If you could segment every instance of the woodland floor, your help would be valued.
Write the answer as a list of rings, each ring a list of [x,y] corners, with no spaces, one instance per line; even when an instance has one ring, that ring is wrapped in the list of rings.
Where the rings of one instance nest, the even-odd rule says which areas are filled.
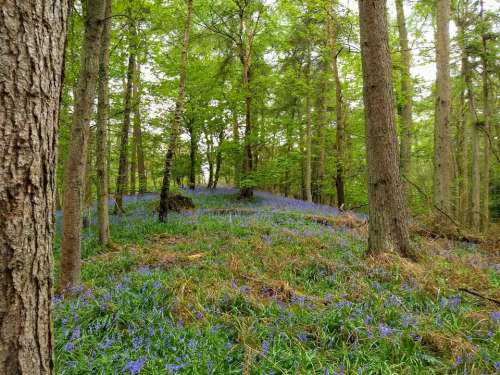
[[[91,226],[84,231],[82,286],[71,291],[66,298],[55,297],[54,312],[57,374],[352,374],[492,374],[500,371],[500,309],[498,305],[459,290],[464,287],[498,300],[500,287],[500,266],[498,257],[474,244],[416,238],[415,243],[422,254],[422,261],[415,265],[390,254],[369,259],[363,255],[366,245],[366,225],[359,225],[360,217],[342,214],[333,208],[259,193],[253,202],[239,202],[233,189],[222,189],[212,192],[203,189],[190,194],[198,208],[192,212],[170,215],[167,225],[158,223],[154,209],[157,195],[127,199],[126,216],[111,216],[111,233],[116,245],[113,250],[98,247],[94,213],[90,214]],[[56,273],[59,250],[59,234],[56,243]]]

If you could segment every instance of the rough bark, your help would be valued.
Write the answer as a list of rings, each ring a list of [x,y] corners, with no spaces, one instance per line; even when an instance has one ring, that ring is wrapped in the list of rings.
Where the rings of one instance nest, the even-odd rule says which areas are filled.
[[[74,101],[74,107],[69,149],[65,169],[62,230],[60,280],[59,287],[63,289],[78,284],[80,280],[80,272],[81,262],[80,257],[82,214],[82,197],[85,184],[85,173],[87,158],[90,118],[97,85],[99,58],[99,47],[104,21],[105,3],[99,0],[88,0],[88,14],[85,24],[85,33],[84,42],[81,54],[81,66]]]
[[[99,240],[101,244],[105,246],[109,244],[110,239],[109,226],[109,218],[108,199],[109,193],[107,169],[108,161],[107,155],[108,133],[109,103],[109,69],[112,16],[112,0],[106,0],[105,20],[102,33],[100,54],[98,92],[97,120],[96,129],[96,159],[97,189],[97,209]]]
[[[412,122],[412,85],[410,72],[411,56],[411,52],[409,48],[408,35],[404,11],[403,0],[396,0],[397,22],[399,35],[399,39],[401,62],[401,91],[400,116],[401,125],[400,138],[400,166],[401,174],[405,176],[409,176],[411,168],[411,156],[413,127]],[[404,183],[405,192],[408,197],[409,191],[409,187],[407,183]]]
[[[0,374],[11,375],[48,375],[53,374],[51,313],[52,285],[51,276],[54,228],[56,147],[57,141],[59,106],[63,73],[63,59],[69,8],[69,2],[65,0],[52,0],[49,6],[42,7],[38,1],[32,0],[17,1],[7,0],[1,2],[0,21]]]
[[[124,96],[124,117],[121,131],[120,142],[120,146],[119,165],[116,186],[115,203],[116,201],[115,213],[120,214],[124,213],[123,202],[123,195],[127,193],[127,177],[129,145],[129,136],[131,120],[132,102],[132,90],[136,66],[135,35],[135,23],[132,17],[133,17],[129,7],[129,52],[127,74]]]
[[[359,9],[364,102],[365,110],[365,122],[368,174],[369,222],[369,229],[368,252],[373,253],[396,250],[405,257],[415,258],[415,253],[411,247],[407,219],[407,211],[399,169],[399,160],[394,117],[391,75],[391,62],[388,41],[388,35],[386,15],[386,1],[374,0],[359,0]]]
[[[440,215],[440,211],[450,213],[450,198],[451,172],[452,165],[451,160],[449,128],[450,106],[451,102],[450,95],[449,32],[449,24],[451,7],[450,0],[437,0],[437,11],[436,18],[437,22],[436,37],[436,63],[437,67],[436,88],[436,107],[434,137],[434,176],[433,193],[434,205],[438,208],[435,215]]]
[[[169,197],[170,181],[174,151],[176,147],[179,128],[182,119],[182,115],[185,99],[185,95],[187,76],[188,55],[189,49],[189,43],[192,20],[193,4],[193,0],[187,0],[187,13],[184,32],[181,59],[180,77],[178,95],[176,103],[175,114],[174,120],[171,128],[168,148],[165,159],[163,182],[160,196],[159,215],[160,222],[164,222],[167,220],[168,210],[168,201]]]

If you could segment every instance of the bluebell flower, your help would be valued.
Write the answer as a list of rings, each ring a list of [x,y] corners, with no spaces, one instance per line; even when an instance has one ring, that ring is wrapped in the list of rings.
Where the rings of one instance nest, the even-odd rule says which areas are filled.
[[[129,372],[130,375],[135,375],[139,373],[142,369],[145,363],[145,358],[141,358],[135,361],[130,361],[123,367],[122,372]]]
[[[500,311],[494,311],[490,313],[490,319],[496,323],[499,323],[500,321]]]
[[[297,337],[300,342],[305,342],[309,339],[308,338],[307,334],[302,332],[303,333],[298,334]]]
[[[72,342],[68,342],[65,346],[65,350],[66,352],[70,352],[74,350],[75,347],[73,343]]]
[[[378,331],[380,336],[382,337],[386,337],[392,334],[393,332],[393,328],[385,324],[381,323],[378,326]]]
[[[81,331],[80,327],[76,327],[72,333],[71,340],[78,340],[81,336]]]
[[[270,344],[268,340],[264,340],[262,343],[261,347],[261,351],[263,355],[267,355],[269,351]]]

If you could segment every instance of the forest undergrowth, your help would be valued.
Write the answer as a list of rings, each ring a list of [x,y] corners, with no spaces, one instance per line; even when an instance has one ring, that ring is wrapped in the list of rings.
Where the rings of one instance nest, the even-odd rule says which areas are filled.
[[[124,216],[112,216],[110,226],[114,244],[111,248],[100,248],[95,227],[95,212],[89,212],[90,226],[84,230],[82,284],[54,301],[56,368],[58,374],[360,374],[491,374],[500,372],[500,308],[497,304],[500,284],[498,254],[471,243],[415,237],[413,242],[421,255],[420,263],[413,263],[391,254],[374,257],[366,256],[365,216],[342,213],[331,207],[260,193],[250,202],[237,200],[237,191],[222,188],[214,192],[202,189],[187,193],[198,209],[180,214],[171,213],[167,223],[159,223],[154,211],[159,197],[153,194],[126,199]],[[59,254],[60,225],[58,221],[55,253],[57,273]]]

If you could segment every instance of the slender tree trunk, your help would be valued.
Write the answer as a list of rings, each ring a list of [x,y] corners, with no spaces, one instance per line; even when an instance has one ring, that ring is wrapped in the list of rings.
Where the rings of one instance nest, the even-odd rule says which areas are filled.
[[[112,22],[111,18],[112,14],[112,0],[106,0],[105,21],[103,27],[100,54],[99,76],[98,89],[98,97],[96,133],[96,161],[97,183],[97,209],[99,240],[101,244],[105,246],[109,244],[110,240],[109,225],[109,217],[108,200],[109,196],[108,177],[108,172],[107,168],[108,162],[107,154],[108,134],[109,100],[109,68],[110,54],[111,32]]]
[[[189,182],[189,190],[195,190],[196,186],[196,165],[197,143],[197,138],[195,132],[194,120],[190,119],[188,122],[188,130],[190,137],[190,159]]]
[[[142,137],[141,103],[141,72],[140,67],[137,63],[135,71],[136,75],[133,87],[134,103],[133,133],[137,156],[137,170],[139,181],[139,194],[144,194],[147,190],[147,179],[144,158],[144,151]]]
[[[233,119],[232,125],[233,125],[232,129],[234,148],[234,181],[235,187],[239,188],[240,184],[241,159],[240,146],[240,132],[238,118],[236,111],[232,111]]]
[[[84,177],[85,185],[83,199],[83,210],[82,215],[83,225],[82,223],[83,228],[88,228],[90,225],[90,211],[92,204],[92,156],[91,152],[92,138],[92,133],[89,136],[89,148],[87,154],[87,160],[85,170],[85,179]]]
[[[63,75],[63,60],[69,10],[69,2],[64,0],[53,0],[50,7],[41,7],[38,1],[26,0],[21,2],[11,1],[2,2],[0,14],[0,355],[0,373],[7,375],[53,375],[51,303],[52,295],[52,283],[51,279],[54,229],[56,145],[57,145],[59,105]]]
[[[335,83],[336,109],[336,134],[335,153],[336,159],[335,172],[335,182],[337,197],[337,204],[340,209],[345,203],[344,175],[345,157],[345,127],[344,108],[342,88],[338,67],[338,57],[340,53],[337,44],[338,33],[337,26],[334,26],[332,32],[331,44],[332,62],[332,72]]]
[[[308,202],[312,202],[311,182],[312,178],[312,119],[310,99],[310,95],[308,92],[306,95],[306,124],[305,145],[306,149],[305,170],[305,189],[306,199]],[[308,53],[308,59],[306,67],[305,77],[309,91],[310,79],[310,69],[311,61],[310,50]]]
[[[400,168],[402,176],[409,176],[411,169],[411,156],[413,129],[412,120],[412,85],[410,72],[411,60],[411,52],[409,48],[408,36],[404,11],[403,0],[396,0],[397,22],[398,26],[401,61],[401,89],[402,99],[400,116],[401,124],[400,159]],[[409,197],[409,184],[403,180],[406,196]]]
[[[250,90],[250,68],[249,55],[245,48],[241,47],[243,50],[240,58],[243,69],[243,86],[245,93],[245,123],[244,144],[243,178],[244,186],[240,186],[240,197],[247,199],[253,197],[253,187],[252,176],[254,160],[253,162],[252,141],[253,134],[252,123],[252,96]]]
[[[450,146],[449,126],[450,108],[450,76],[449,53],[449,24],[451,7],[450,0],[437,0],[437,6],[436,57],[437,66],[436,95],[436,109],[434,139],[434,204],[439,210],[435,211],[438,216],[441,210],[450,214],[450,199],[451,167],[452,169]]]
[[[210,136],[207,131],[206,136],[207,152],[207,156],[206,154],[209,172],[207,187],[207,189],[212,189],[213,187],[214,176],[214,172],[213,151],[213,140],[211,136]]]
[[[469,68],[468,58],[465,47],[465,20],[466,8],[463,13],[457,20],[457,24],[459,32],[459,43],[461,51],[461,75],[464,80],[464,87],[461,91],[460,98],[460,113],[459,128],[457,133],[458,141],[457,143],[458,167],[457,175],[458,179],[458,214],[457,216],[462,225],[468,225],[469,221],[468,219],[470,210],[470,179],[469,168],[471,139],[471,121],[470,119],[472,114],[466,102],[468,98],[467,95]]]
[[[218,184],[221,169],[222,165],[222,145],[224,141],[224,130],[223,130],[219,133],[218,138],[218,145],[216,153],[215,174],[214,173],[213,189],[216,189]]]
[[[411,247],[407,219],[407,209],[399,169],[399,162],[396,131],[394,124],[394,117],[391,76],[391,61],[388,42],[388,35],[386,15],[386,1],[376,0],[359,0],[359,10],[363,79],[368,177],[369,217],[369,231],[368,250],[372,253],[388,251],[397,251],[405,257],[415,258],[415,253]]]
[[[137,147],[136,142],[135,133],[133,133],[131,148],[131,152],[130,159],[131,157],[130,168],[130,187],[129,192],[132,196],[136,194],[136,186],[137,164]]]
[[[123,195],[127,193],[127,181],[129,134],[131,121],[132,101],[133,103],[132,90],[136,66],[136,40],[135,23],[129,8],[129,36],[131,40],[129,42],[129,55],[124,97],[124,118],[121,132],[120,143],[119,165],[116,186],[116,193],[115,200],[116,202],[115,213],[120,214],[124,213],[123,202]]]
[[[484,149],[482,183],[483,187],[481,213],[481,229],[483,232],[487,232],[489,228],[489,222],[490,218],[489,209],[490,170],[490,131],[491,117],[490,98],[488,78],[488,48],[487,44],[488,36],[485,30],[481,35],[482,45],[482,50],[481,57],[483,72],[482,70],[483,116],[484,117],[483,124],[485,133],[483,151]],[[484,15],[484,1],[480,0],[480,14],[483,25],[485,24]]]
[[[182,115],[185,98],[185,92],[187,77],[187,71],[190,33],[192,20],[193,4],[193,0],[187,0],[187,14],[184,33],[181,60],[181,66],[179,87],[178,96],[176,104],[175,115],[170,134],[168,149],[165,159],[163,182],[160,196],[159,215],[160,222],[165,222],[168,214],[168,205],[170,182],[172,167],[172,163],[174,152],[176,146],[180,123],[182,119]]]
[[[88,15],[86,21],[84,43],[82,51],[80,73],[75,94],[71,134],[65,171],[62,232],[61,251],[60,285],[62,289],[78,284],[80,280],[80,253],[81,239],[83,186],[85,186],[85,171],[86,167],[89,132],[89,126],[96,89],[98,73],[100,42],[103,27],[105,11],[105,3],[99,0],[88,0]]]
[[[314,201],[318,203],[323,203],[323,188],[325,173],[325,132],[327,117],[326,92],[327,94],[327,80],[324,69],[322,73],[324,76],[319,85],[319,91],[317,103],[317,144],[315,176],[315,187],[313,197]]]

